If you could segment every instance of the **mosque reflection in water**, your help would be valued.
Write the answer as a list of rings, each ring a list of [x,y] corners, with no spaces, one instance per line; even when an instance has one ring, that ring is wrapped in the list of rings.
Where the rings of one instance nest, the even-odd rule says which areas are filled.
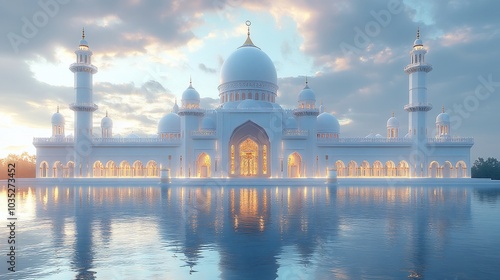
[[[244,278],[265,279],[285,278],[310,273],[307,277],[363,278],[368,271],[372,273],[381,267],[380,276],[384,275],[384,267],[393,274],[396,266],[396,276],[426,275],[429,251],[445,245],[451,228],[461,227],[470,223],[471,213],[471,189],[447,187],[252,187],[245,188],[215,187],[86,187],[48,187],[26,188],[19,191],[27,221],[32,216],[34,222],[47,221],[37,228],[51,232],[45,237],[51,244],[47,245],[63,258],[65,249],[70,257],[69,268],[79,279],[120,277],[124,275],[139,275],[141,266],[150,268],[150,277],[185,277],[189,273],[196,277],[207,275],[223,279],[240,279]],[[24,265],[27,270],[34,263]]]

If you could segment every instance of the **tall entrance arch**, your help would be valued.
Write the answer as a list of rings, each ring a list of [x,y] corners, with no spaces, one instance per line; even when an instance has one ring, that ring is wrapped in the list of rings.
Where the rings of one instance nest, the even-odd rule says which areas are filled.
[[[235,129],[232,134],[230,139],[229,148],[230,161],[229,172],[229,177],[270,177],[270,161],[269,157],[270,153],[270,144],[268,135],[263,128],[251,121],[247,121]]]

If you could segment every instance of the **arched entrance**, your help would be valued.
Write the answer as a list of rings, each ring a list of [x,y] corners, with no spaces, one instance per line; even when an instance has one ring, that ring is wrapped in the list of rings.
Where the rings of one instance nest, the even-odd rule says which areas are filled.
[[[208,178],[206,177],[211,177],[211,159],[209,155],[205,153],[201,153],[198,157],[196,167],[197,165],[197,177]]]
[[[445,178],[451,178],[452,176],[453,165],[448,161],[446,161],[444,165],[442,167],[442,177]]]
[[[263,128],[251,121],[247,121],[235,129],[230,139],[229,148],[230,161],[229,164],[229,177],[268,177],[271,175],[269,169],[270,163],[269,165],[270,144],[268,135]]]
[[[103,177],[105,176],[104,167],[101,161],[97,160],[99,161],[94,162],[93,167],[93,177]]]
[[[44,178],[48,177],[49,170],[49,166],[47,162],[45,161],[43,161],[40,165],[40,172],[39,170],[40,177]]]
[[[467,167],[464,161],[458,161],[456,165],[456,172],[457,178],[462,178],[467,177]]]
[[[302,164],[301,156],[297,152],[293,152],[288,158],[288,177],[294,178],[301,177],[301,172]]]
[[[435,161],[432,161],[429,166],[429,171],[428,173],[429,177],[433,178],[437,178],[440,175],[438,171],[439,169],[439,163]]]
[[[338,177],[342,177],[346,176],[345,173],[345,166],[343,162],[344,161],[338,160],[337,160],[335,164],[335,166],[337,170],[337,175]]]

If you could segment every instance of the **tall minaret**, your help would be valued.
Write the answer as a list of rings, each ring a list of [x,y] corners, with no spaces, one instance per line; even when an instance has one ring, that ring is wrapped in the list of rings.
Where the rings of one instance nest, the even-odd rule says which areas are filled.
[[[403,69],[409,76],[409,103],[403,107],[409,114],[409,135],[414,141],[414,150],[410,159],[410,173],[412,177],[418,177],[425,176],[426,171],[425,164],[425,148],[427,139],[426,118],[427,112],[431,110],[433,106],[427,100],[426,74],[432,70],[432,65],[425,63],[425,55],[427,51],[424,49],[419,30],[417,29],[416,39],[410,52],[410,63]]]
[[[82,40],[80,40],[79,48],[75,51],[76,57],[76,62],[70,65],[70,69],[74,74],[74,85],[76,96],[76,102],[71,104],[70,107],[75,113],[74,121],[75,169],[75,177],[87,177],[91,175],[90,172],[91,168],[89,158],[92,148],[91,144],[93,121],[93,112],[99,107],[93,101],[93,74],[97,73],[97,67],[91,64],[91,58],[92,54],[85,39],[85,33],[82,29]]]

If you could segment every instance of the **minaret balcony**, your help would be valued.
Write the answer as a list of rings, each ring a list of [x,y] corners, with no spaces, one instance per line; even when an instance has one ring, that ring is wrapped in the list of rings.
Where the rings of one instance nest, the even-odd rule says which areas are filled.
[[[408,112],[424,111],[425,112],[430,111],[432,108],[433,107],[431,103],[417,103],[415,104],[408,104],[404,106],[404,110]]]
[[[412,63],[414,64],[410,64],[405,67],[404,70],[407,74],[410,74],[416,72],[424,72],[428,73],[429,72],[433,69],[432,66],[433,65],[428,64],[416,63]]]
[[[88,72],[92,74],[94,74],[98,72],[98,71],[97,67],[91,64],[79,63],[74,63],[70,65],[69,69],[73,72]]]
[[[181,116],[196,116],[201,117],[205,115],[205,110],[200,108],[182,108],[178,111],[178,115]]]
[[[93,103],[71,103],[70,105],[70,109],[74,111],[80,111],[93,112],[97,110],[99,106]]]
[[[318,116],[319,114],[319,109],[315,108],[298,108],[293,110],[293,114],[296,116]]]

